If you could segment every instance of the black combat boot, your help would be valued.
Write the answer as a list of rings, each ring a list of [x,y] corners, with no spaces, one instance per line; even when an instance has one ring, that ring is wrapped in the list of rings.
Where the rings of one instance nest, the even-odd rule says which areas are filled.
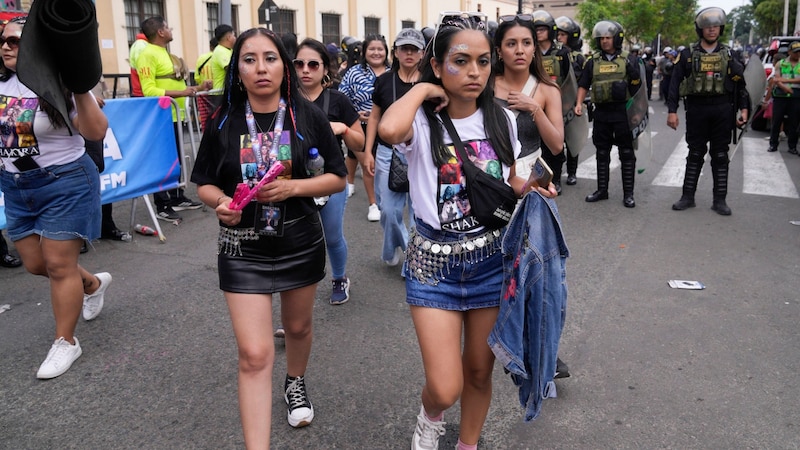
[[[724,155],[724,160],[721,156],[716,164],[712,158],[712,172],[714,181],[713,194],[713,203],[711,209],[718,213],[718,214],[727,216],[733,213],[726,203],[728,171],[729,169],[727,155]]]
[[[621,161],[621,169],[623,189],[623,203],[625,207],[630,208],[636,207],[633,194],[634,190],[635,174],[635,167],[636,163],[635,160]]]
[[[687,159],[686,171],[683,186],[682,196],[679,201],[678,201],[672,205],[672,209],[677,211],[684,210],[688,208],[695,207],[695,193],[702,165],[697,161]]]
[[[566,185],[575,185],[577,182],[576,174],[578,165],[578,156],[573,154],[569,149],[567,155],[567,159],[566,163],[568,176],[567,175]]]
[[[608,199],[609,166],[609,162],[602,163],[598,161],[597,174],[597,190],[593,193],[588,195],[585,199],[586,202],[595,202]]]

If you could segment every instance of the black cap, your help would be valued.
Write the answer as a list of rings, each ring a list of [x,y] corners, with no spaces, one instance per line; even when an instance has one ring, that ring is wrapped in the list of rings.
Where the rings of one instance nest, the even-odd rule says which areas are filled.
[[[218,42],[219,41],[228,33],[233,32],[233,30],[232,26],[226,24],[222,24],[222,25],[217,26],[214,31],[214,35]]]

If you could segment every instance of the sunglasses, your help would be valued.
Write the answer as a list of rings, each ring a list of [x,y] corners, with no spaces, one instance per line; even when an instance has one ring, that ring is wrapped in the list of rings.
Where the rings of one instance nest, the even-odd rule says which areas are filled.
[[[500,23],[506,22],[510,22],[516,20],[524,22],[529,22],[533,20],[533,14],[517,14],[515,15],[504,15],[499,17]]]
[[[486,22],[488,17],[480,12],[446,11],[440,12],[436,27],[436,33],[431,44],[433,49],[433,56],[436,57],[435,48],[437,38],[442,30],[453,28],[457,28],[467,30],[478,30],[486,32],[487,28]]]
[[[0,46],[1,48],[4,44],[8,44],[9,48],[14,49],[19,47],[20,39],[19,37],[15,36],[10,36],[6,37],[0,36]]]
[[[302,70],[307,65],[310,71],[316,71],[321,67],[321,62],[317,60],[310,60],[306,61],[301,59],[294,59],[293,64],[296,70]]]

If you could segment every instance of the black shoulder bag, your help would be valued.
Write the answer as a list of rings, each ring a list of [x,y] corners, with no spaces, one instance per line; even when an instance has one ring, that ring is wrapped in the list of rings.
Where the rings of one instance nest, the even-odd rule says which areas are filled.
[[[398,151],[392,148],[392,154],[388,176],[388,186],[391,191],[402,193],[409,192],[408,165],[398,156]],[[396,102],[397,98],[395,77],[400,76],[395,73],[392,75],[393,95],[393,101]]]
[[[486,173],[475,165],[469,158],[464,147],[447,112],[443,110],[439,114],[446,129],[452,140],[462,164],[462,168],[465,174],[467,182],[467,192],[472,214],[483,226],[491,230],[501,229],[510,221],[517,202],[517,196],[513,189],[501,179],[497,179]]]

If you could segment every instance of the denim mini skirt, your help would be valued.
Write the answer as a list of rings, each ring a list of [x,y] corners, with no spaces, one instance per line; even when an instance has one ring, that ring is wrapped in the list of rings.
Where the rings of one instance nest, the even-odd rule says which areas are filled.
[[[0,186],[4,194],[8,233],[10,240],[17,241],[35,233],[50,240],[95,239],[100,237],[101,217],[101,199],[98,168],[85,152],[81,157],[70,163],[14,173],[0,169]]]
[[[410,237],[403,269],[406,282],[407,303],[412,306],[418,306],[457,311],[495,307],[499,307],[503,277],[503,261],[501,249],[501,231],[494,231],[466,234],[434,229],[417,219],[415,229]]]

